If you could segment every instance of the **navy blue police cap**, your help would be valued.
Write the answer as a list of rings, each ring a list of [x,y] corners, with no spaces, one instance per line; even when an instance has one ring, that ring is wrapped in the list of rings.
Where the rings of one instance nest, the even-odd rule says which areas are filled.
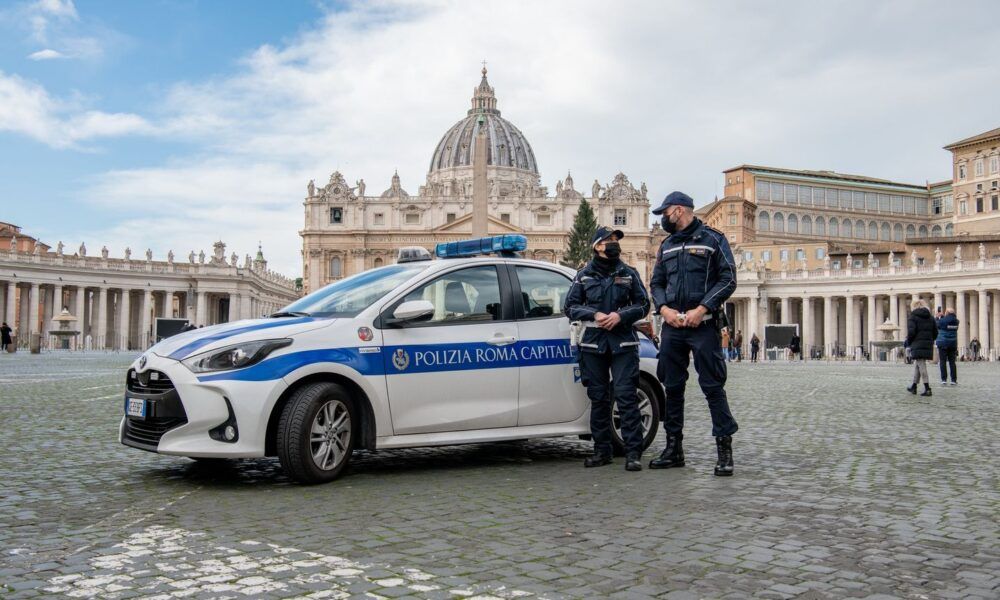
[[[599,226],[592,237],[591,243],[592,247],[604,240],[612,235],[616,235],[620,239],[624,237],[624,233],[620,230],[615,229],[605,226]]]
[[[694,202],[692,198],[682,192],[674,191],[665,197],[661,205],[652,211],[653,214],[661,214],[668,208],[675,205],[688,207],[694,209]]]

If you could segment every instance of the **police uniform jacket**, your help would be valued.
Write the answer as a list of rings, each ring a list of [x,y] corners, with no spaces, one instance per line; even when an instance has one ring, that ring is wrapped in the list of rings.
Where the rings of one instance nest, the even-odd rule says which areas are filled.
[[[650,307],[648,296],[637,271],[621,261],[611,274],[604,274],[591,261],[579,271],[566,297],[565,312],[571,321],[582,321],[585,325],[580,344],[581,351],[598,353],[635,351],[639,345],[639,339],[633,327],[634,323],[646,316]],[[599,312],[607,314],[617,312],[621,318],[619,324],[610,330],[597,327],[593,317]]]
[[[703,304],[711,313],[718,312],[736,288],[736,271],[732,252],[724,234],[708,226],[697,218],[686,229],[673,234],[664,240],[660,246],[650,283],[654,306],[657,313],[663,305],[683,313]]]

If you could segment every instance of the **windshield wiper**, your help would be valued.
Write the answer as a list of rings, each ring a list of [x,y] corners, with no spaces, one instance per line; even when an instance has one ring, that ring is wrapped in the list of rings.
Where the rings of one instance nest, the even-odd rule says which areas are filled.
[[[292,317],[305,317],[312,316],[307,312],[293,311],[283,312],[277,312],[270,315],[269,314],[269,318]]]

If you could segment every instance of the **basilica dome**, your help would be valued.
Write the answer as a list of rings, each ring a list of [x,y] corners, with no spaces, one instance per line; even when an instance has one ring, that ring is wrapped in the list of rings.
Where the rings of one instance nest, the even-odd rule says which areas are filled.
[[[429,170],[429,179],[436,179],[435,175],[443,175],[471,169],[477,135],[480,128],[485,128],[487,144],[487,165],[492,168],[517,172],[537,177],[538,170],[533,150],[522,132],[509,121],[500,116],[494,91],[487,81],[486,71],[483,67],[481,83],[474,90],[472,105],[466,117],[451,127],[436,146]]]

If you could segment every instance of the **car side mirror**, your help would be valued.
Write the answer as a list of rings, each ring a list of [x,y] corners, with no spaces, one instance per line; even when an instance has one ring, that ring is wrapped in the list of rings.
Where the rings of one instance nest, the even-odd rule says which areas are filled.
[[[424,300],[413,300],[404,302],[394,309],[392,323],[399,323],[425,320],[431,318],[435,311],[435,307],[430,301]]]

